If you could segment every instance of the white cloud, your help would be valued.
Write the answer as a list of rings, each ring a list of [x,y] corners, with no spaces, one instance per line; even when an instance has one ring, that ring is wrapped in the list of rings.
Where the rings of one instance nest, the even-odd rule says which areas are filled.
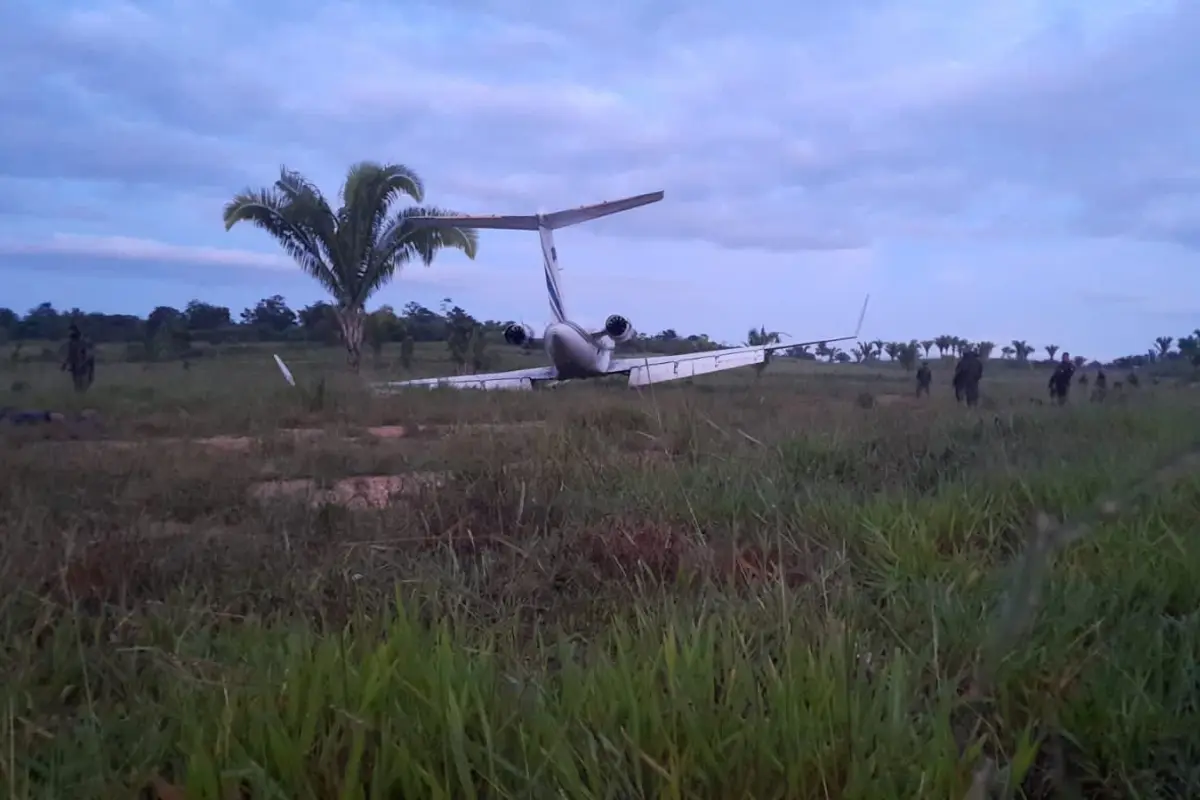
[[[1200,72],[1200,5],[1190,2],[989,0],[965,6],[927,0],[854,0],[850,3],[608,0],[451,0],[405,4],[300,0],[294,5],[173,0],[151,6],[102,0],[82,10],[14,0],[0,14],[0,166],[0,179],[49,182],[71,177],[71,189],[40,190],[34,206],[51,218],[50,194],[58,193],[59,219],[0,224],[11,241],[46,242],[53,233],[84,230],[67,212],[89,197],[111,222],[87,226],[87,235],[153,260],[262,267],[254,232],[222,234],[214,198],[272,179],[280,161],[308,172],[332,195],[347,164],[365,157],[410,163],[426,178],[432,202],[468,211],[499,212],[564,207],[663,187],[667,202],[591,226],[588,233],[643,237],[615,249],[581,238],[624,266],[652,251],[655,265],[686,251],[690,278],[734,292],[728,264],[749,264],[768,273],[777,253],[810,263],[791,294],[834,280],[846,258],[870,261],[854,290],[873,280],[900,294],[918,285],[955,293],[965,283],[997,285],[1019,267],[998,260],[1012,240],[1043,272],[1009,288],[1010,308],[980,314],[1059,337],[1044,319],[1012,309],[1039,306],[1038,279],[1057,274],[1068,288],[1082,277],[1118,294],[1135,265],[1112,262],[1101,279],[1088,273],[1113,243],[1145,243],[1145,250],[1117,248],[1133,262],[1162,257],[1170,276],[1148,291],[1164,293],[1197,265],[1200,107],[1191,100]],[[483,281],[519,247],[487,237],[483,260],[465,280]],[[1076,295],[1055,300],[1081,327],[1090,307]],[[149,251],[131,240],[194,242],[206,247]],[[672,273],[660,290],[675,298],[688,273]],[[1153,325],[1144,303],[1129,325]],[[892,322],[913,324],[897,301]],[[209,223],[200,201],[215,204]]]

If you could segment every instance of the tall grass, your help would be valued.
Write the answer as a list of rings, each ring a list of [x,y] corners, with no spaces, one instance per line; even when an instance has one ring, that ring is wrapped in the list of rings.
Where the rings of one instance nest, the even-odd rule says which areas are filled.
[[[0,668],[0,785],[10,797],[126,797],[142,788],[173,798],[650,797],[1183,797],[1200,794],[1200,548],[1193,534],[1200,488],[1187,460],[1200,435],[1194,402],[1186,392],[1145,392],[1102,407],[1034,408],[1025,399],[1042,381],[995,387],[991,412],[968,412],[943,401],[858,408],[861,391],[904,393],[908,386],[854,373],[810,385],[785,377],[656,391],[653,397],[572,387],[542,396],[415,396],[376,401],[335,386],[325,409],[306,409],[259,377],[233,371],[185,388],[133,375],[88,397],[105,422],[70,442],[10,440],[0,464]],[[251,500],[246,487],[269,478],[316,477],[442,469],[445,483],[380,511]],[[324,438],[301,444],[277,435],[278,428],[304,423],[351,434],[377,422],[462,422],[544,419],[544,426],[385,441]],[[113,450],[92,440],[144,434],[149,414],[163,435],[251,431],[260,441],[241,455],[181,443]]]

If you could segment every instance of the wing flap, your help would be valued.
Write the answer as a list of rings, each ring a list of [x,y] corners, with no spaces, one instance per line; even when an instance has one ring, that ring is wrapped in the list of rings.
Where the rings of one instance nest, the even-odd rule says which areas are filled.
[[[629,373],[629,386],[634,387],[676,380],[753,365],[765,361],[767,352],[774,350],[851,340],[858,337],[850,336],[802,342],[793,342],[741,347],[668,356],[615,359],[611,362],[608,370],[610,374]]]
[[[498,373],[452,376],[373,384],[373,390],[386,394],[413,388],[435,389],[444,388],[486,390],[505,390],[526,391],[532,389],[535,382],[556,380],[557,376],[556,370],[552,366]]]
[[[629,370],[629,386],[634,387],[682,379],[762,363],[765,359],[765,350],[760,348],[752,351],[717,352],[709,353],[706,357],[652,361],[647,359]]]

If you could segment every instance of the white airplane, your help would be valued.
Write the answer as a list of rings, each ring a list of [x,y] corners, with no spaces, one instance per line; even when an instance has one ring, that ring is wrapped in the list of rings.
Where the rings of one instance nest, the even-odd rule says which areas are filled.
[[[766,362],[771,350],[857,339],[858,330],[852,335],[805,342],[785,342],[666,356],[613,357],[616,344],[631,340],[636,334],[628,319],[616,313],[608,317],[602,330],[592,331],[569,319],[561,288],[561,274],[552,231],[663,200],[663,190],[629,198],[546,214],[522,215],[428,217],[411,218],[414,223],[442,227],[537,231],[540,236],[546,284],[553,321],[546,326],[541,341],[552,365],[499,373],[420,379],[374,384],[381,392],[416,387],[497,390],[530,390],[536,385],[555,385],[559,382],[621,374],[629,376],[628,386],[638,387]],[[525,324],[512,324],[503,332],[507,344],[520,347],[536,341],[534,330]],[[859,319],[859,330],[866,311],[865,301]]]

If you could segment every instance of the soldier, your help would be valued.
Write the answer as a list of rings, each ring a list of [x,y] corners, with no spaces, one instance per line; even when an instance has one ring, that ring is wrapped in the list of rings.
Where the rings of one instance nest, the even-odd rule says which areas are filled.
[[[1061,360],[1052,374],[1049,381],[1049,387],[1051,396],[1057,403],[1061,405],[1066,403],[1075,369],[1069,353],[1063,353]]]
[[[974,348],[968,348],[960,359],[955,368],[953,384],[957,401],[966,400],[968,406],[973,407],[979,402],[979,386],[983,373],[983,365],[982,360]]]
[[[927,396],[929,394],[932,377],[931,371],[927,361],[923,361],[920,366],[916,374],[917,383],[916,394],[919,398],[923,394]]]
[[[81,333],[76,325],[72,323],[69,329],[69,338],[66,358],[62,365],[62,371],[70,370],[75,390],[81,392],[86,391],[94,379],[94,357],[88,344],[82,337]]]
[[[1092,402],[1104,402],[1107,392],[1107,377],[1103,370],[1098,370],[1091,396]]]

